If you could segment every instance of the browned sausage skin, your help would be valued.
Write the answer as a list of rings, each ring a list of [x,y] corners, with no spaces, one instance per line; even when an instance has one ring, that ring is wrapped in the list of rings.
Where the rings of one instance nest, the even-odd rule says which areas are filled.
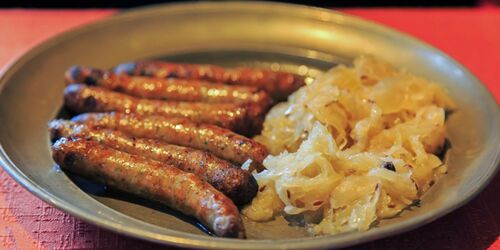
[[[252,134],[253,131],[259,131],[262,124],[264,110],[255,105],[247,104],[217,103],[172,102],[137,98],[98,87],[87,86],[82,84],[72,84],[67,86],[64,92],[64,103],[67,108],[76,113],[93,112],[107,112],[114,111],[126,113],[149,114],[159,115],[171,117],[184,117],[196,122],[200,122],[214,124],[244,134]]]
[[[255,87],[245,86],[233,86],[196,80],[191,80],[168,78],[170,79],[138,76],[131,76],[123,74],[118,75],[110,72],[94,68],[78,66],[73,66],[65,72],[65,79],[68,84],[73,83],[82,83],[93,86],[98,86],[138,97],[174,101],[202,102],[217,103],[253,103],[261,105],[266,110],[271,104],[271,99],[268,93]]]
[[[52,146],[52,156],[55,161],[62,169],[120,190],[138,195],[142,197],[158,201],[187,215],[195,217],[214,232],[217,236],[239,238],[245,238],[245,230],[238,210],[231,200],[207,183],[201,180],[193,174],[184,172],[170,165],[139,156],[126,153],[106,147],[96,142],[79,139],[71,140],[63,137]]]
[[[256,194],[258,189],[257,182],[249,172],[241,169],[207,152],[190,148],[168,144],[158,140],[150,139],[136,138],[119,131],[107,129],[91,128],[83,124],[79,124],[65,120],[54,120],[49,123],[49,128],[51,136],[51,140],[55,141],[62,137],[75,138],[81,138],[98,142],[104,145],[130,154],[139,155],[159,161],[176,167],[184,171],[192,173],[204,180],[226,195],[237,205],[242,205],[251,201]]]
[[[292,93],[299,88],[304,85],[304,78],[298,75],[286,72],[275,71],[260,69],[241,68],[227,69],[212,65],[181,64],[159,61],[137,61],[135,62],[123,63],[114,68],[114,72],[118,74],[138,75],[162,78],[174,78],[200,80],[224,83],[234,85],[241,85],[258,87],[269,92],[276,101],[283,101]]]
[[[156,116],[142,116],[135,114],[107,113],[86,113],[75,117],[71,120],[78,123],[84,123],[92,127],[99,127],[119,130],[134,136],[138,137],[162,140],[168,143],[204,150],[210,152],[216,156],[229,161],[235,164],[240,165],[249,159],[252,160],[252,168],[263,169],[262,162],[268,154],[267,149],[259,143],[253,140],[237,134],[229,130],[208,124],[200,124],[181,118],[171,118]]]

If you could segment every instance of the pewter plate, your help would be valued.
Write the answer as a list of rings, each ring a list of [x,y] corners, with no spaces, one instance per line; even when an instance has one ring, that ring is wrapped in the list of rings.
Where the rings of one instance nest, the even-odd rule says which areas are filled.
[[[252,249],[281,248],[286,249],[339,247],[352,245],[404,232],[430,222],[448,213],[467,202],[485,187],[495,174],[499,166],[500,124],[499,109],[493,98],[473,75],[459,64],[441,52],[411,37],[385,27],[351,16],[327,10],[300,6],[270,3],[194,3],[157,6],[124,12],[100,22],[62,34],[34,48],[8,67],[0,79],[0,163],[13,178],[35,195],[56,207],[89,222],[126,235],[171,245],[199,248]],[[69,65],[78,64],[107,68],[124,61],[145,58],[163,58],[179,62],[210,63],[226,66],[247,65],[292,71],[312,78],[320,72],[338,63],[346,63],[359,54],[372,54],[444,85],[458,104],[458,110],[449,117],[447,126],[452,147],[447,153],[449,173],[425,195],[420,208],[405,212],[399,217],[384,221],[369,231],[348,233],[333,236],[309,237],[303,228],[289,226],[283,218],[267,223],[244,222],[250,239],[244,240],[215,238],[208,235],[199,228],[194,221],[164,207],[132,196],[107,190],[101,186],[67,175],[55,168],[50,156],[47,122],[58,114],[62,103],[63,73]]]

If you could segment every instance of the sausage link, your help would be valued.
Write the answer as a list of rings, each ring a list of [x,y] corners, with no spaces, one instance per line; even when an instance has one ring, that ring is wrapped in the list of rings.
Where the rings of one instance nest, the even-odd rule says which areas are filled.
[[[73,117],[72,121],[86,124],[92,127],[97,127],[120,130],[133,136],[160,140],[177,145],[189,147],[207,151],[218,157],[229,161],[235,164],[240,165],[249,159],[252,159],[251,170],[255,168],[259,170],[263,169],[262,162],[268,154],[267,149],[259,143],[253,140],[237,134],[229,130],[212,125],[195,123],[186,119],[180,118],[171,118],[156,116],[142,116],[135,114],[107,113],[87,113]]]
[[[206,82],[197,80],[190,80],[170,78],[157,78],[138,76],[131,76],[124,74],[115,74],[111,72],[89,67],[73,66],[65,72],[65,79],[68,84],[73,83],[82,83],[93,86],[98,86],[138,97],[171,101],[205,102],[214,103],[252,103],[260,105],[264,109],[270,107],[272,101],[268,93],[255,87],[245,86],[233,86],[217,83]]]
[[[123,191],[135,194],[142,197],[158,201],[185,214],[196,218],[214,232],[217,236],[239,238],[245,238],[245,230],[237,208],[231,200],[207,183],[201,180],[193,174],[184,172],[170,165],[139,156],[126,153],[106,147],[96,142],[79,139],[73,140],[62,138],[52,146],[52,156],[56,163],[63,169],[81,176]]]
[[[48,123],[52,141],[57,140],[62,137],[75,138],[81,138],[98,142],[104,145],[130,154],[139,155],[159,161],[176,167],[186,172],[190,172],[207,182],[230,198],[237,205],[242,205],[250,202],[257,193],[258,187],[256,180],[249,172],[239,168],[207,152],[190,148],[165,143],[159,140],[138,138],[132,137],[120,131],[105,129],[91,128],[83,124],[78,124],[65,120],[55,120]]]
[[[262,125],[263,115],[263,111],[258,106],[247,104],[217,103],[170,102],[137,98],[98,87],[87,86],[82,84],[72,84],[67,86],[64,92],[64,103],[67,108],[77,113],[90,112],[107,112],[114,111],[126,113],[135,113],[143,115],[150,114],[172,117],[184,117],[197,122],[207,123],[217,125],[244,134],[252,134],[253,131],[259,131]]]
[[[138,75],[162,78],[174,78],[200,80],[224,83],[234,85],[241,85],[258,87],[270,93],[276,101],[283,101],[293,92],[305,84],[304,78],[298,75],[291,73],[279,71],[274,71],[262,69],[241,68],[227,69],[212,65],[181,64],[159,61],[138,61],[120,64],[114,68],[114,72],[118,74]]]

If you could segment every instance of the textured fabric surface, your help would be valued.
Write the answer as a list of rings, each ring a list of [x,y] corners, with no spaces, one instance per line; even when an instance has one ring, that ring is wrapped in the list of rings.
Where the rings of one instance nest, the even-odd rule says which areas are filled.
[[[496,100],[500,102],[500,77],[499,73],[500,51],[500,8],[485,7],[476,9],[349,9],[343,11],[382,23],[413,35],[444,51],[462,63],[481,79],[495,96]],[[109,232],[79,220],[46,204],[25,190],[0,169],[0,249],[157,249],[161,246]],[[465,206],[434,222],[415,230],[396,236],[358,246],[354,249],[500,249],[500,200],[497,196],[500,192],[500,175],[497,175],[490,185],[477,197]],[[0,10],[0,68],[4,68],[13,59],[34,45],[60,32],[110,15],[114,11],[104,10],[64,10],[60,11],[34,10]]]

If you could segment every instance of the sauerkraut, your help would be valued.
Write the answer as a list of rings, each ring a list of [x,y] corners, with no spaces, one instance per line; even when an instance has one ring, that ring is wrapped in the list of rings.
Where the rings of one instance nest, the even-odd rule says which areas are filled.
[[[339,65],[326,72],[309,85],[303,87],[290,96],[287,102],[276,105],[267,115],[262,133],[254,139],[267,146],[271,153],[264,161],[265,170],[254,175],[260,186],[260,191],[250,205],[243,209],[243,214],[255,221],[271,220],[278,215],[294,215],[304,221],[310,234],[332,234],[356,230],[366,230],[378,220],[394,216],[413,203],[446,172],[447,166],[436,155],[442,149],[445,139],[445,110],[453,109],[454,105],[444,89],[432,81],[419,77],[372,57],[363,56],[354,60],[353,67]]]

